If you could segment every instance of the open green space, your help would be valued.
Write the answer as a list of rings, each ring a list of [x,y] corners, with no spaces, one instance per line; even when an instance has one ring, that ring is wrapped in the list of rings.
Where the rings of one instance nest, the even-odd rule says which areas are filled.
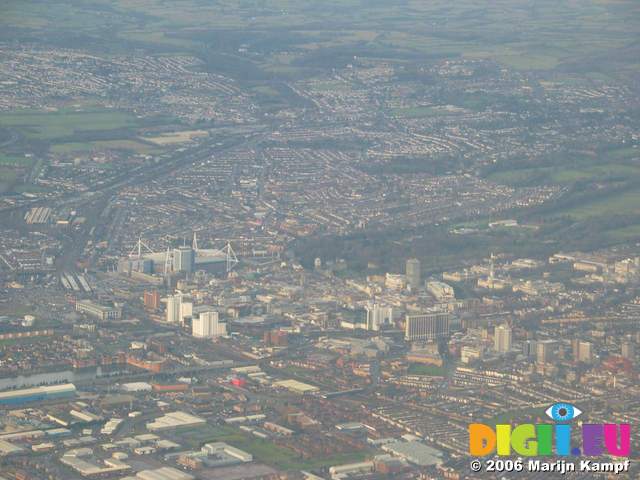
[[[415,107],[399,108],[391,110],[391,114],[397,117],[410,118],[421,118],[431,116],[438,115],[439,111],[437,108],[425,106],[417,106]]]
[[[18,187],[21,180],[26,175],[36,162],[34,158],[30,157],[6,155],[0,153],[0,193],[5,193],[11,191],[15,191],[16,187]]]
[[[12,187],[12,192],[19,194],[38,194],[45,193],[51,191],[51,189],[37,185],[27,183],[23,184],[19,184]]]
[[[504,165],[487,175],[487,179],[494,182],[513,186],[530,187],[538,185],[561,185],[568,189],[557,203],[540,208],[538,218],[565,218],[573,222],[591,222],[597,219],[608,220],[614,217],[634,217],[640,214],[640,165],[636,160],[640,155],[640,150],[632,146],[617,146],[600,151],[596,154],[549,159],[540,166],[521,168],[517,165]],[[602,238],[614,242],[634,239],[637,232],[636,224],[610,227],[607,222],[602,222],[597,231],[607,235]]]
[[[11,304],[6,304],[0,305],[0,316],[3,315],[21,317],[27,314],[33,314],[33,306],[28,305],[24,304],[19,304],[13,303]]]
[[[9,26],[13,29],[38,30],[60,44],[72,44],[77,34],[88,40],[98,35],[110,38],[110,48],[126,51],[132,48],[149,48],[157,52],[182,52],[198,53],[210,46],[236,55],[245,42],[236,40],[246,31],[266,36],[267,41],[247,42],[246,50],[260,53],[256,60],[264,71],[278,74],[278,68],[285,68],[277,57],[279,52],[288,51],[303,58],[310,54],[314,64],[323,67],[332,64],[332,50],[341,49],[351,58],[355,56],[410,60],[451,57],[488,58],[513,68],[525,70],[548,70],[566,66],[579,70],[583,75],[606,74],[613,66],[628,72],[638,71],[635,62],[631,62],[640,10],[632,0],[564,2],[553,0],[461,0],[457,2],[410,0],[371,1],[359,0],[329,0],[321,2],[303,2],[287,0],[218,0],[214,2],[197,1],[176,3],[163,0],[132,0],[77,2],[48,1],[8,2],[0,16],[0,26]],[[67,29],[69,37],[58,35],[61,28]],[[214,41],[202,32],[214,32]],[[295,74],[296,70],[292,69],[283,75]]]
[[[12,156],[4,155],[0,154],[0,166],[4,167],[27,168],[31,168],[35,162],[32,157],[18,156]]]
[[[270,441],[256,438],[230,426],[207,426],[206,426],[184,432],[184,441],[192,448],[197,448],[204,443],[217,441],[224,442],[251,453],[257,461],[286,470],[316,469],[334,465],[362,461],[370,456],[370,451],[354,451],[322,458],[302,459],[295,451],[276,445]]]
[[[159,147],[141,141],[120,137],[127,136],[127,129],[134,129],[143,123],[132,114],[120,111],[90,106],[85,109],[67,108],[52,111],[20,110],[0,113],[0,127],[14,131],[37,150],[43,150],[48,147],[52,153],[72,154],[78,152],[88,152],[107,149],[121,150],[142,154],[148,154],[160,151]],[[35,156],[28,156],[0,152],[0,193],[37,193],[43,190],[29,184],[28,179],[37,177],[46,164],[46,153]]]
[[[0,193],[5,193],[12,189],[12,187],[18,180],[18,171],[13,168],[0,166]]]
[[[629,146],[630,147],[625,147],[613,149],[608,152],[608,157],[613,160],[617,160],[640,159],[640,148]]]
[[[517,186],[524,185],[534,182],[538,184],[543,183],[570,184],[580,181],[593,180],[602,180],[613,177],[623,177],[628,178],[632,176],[640,176],[640,166],[630,165],[619,163],[605,163],[601,165],[589,165],[572,167],[570,166],[564,166],[529,168],[517,169],[502,169],[489,175],[487,179],[494,182]]]
[[[151,30],[140,30],[126,31],[119,33],[119,37],[123,39],[138,42],[163,45],[171,48],[172,47],[179,51],[182,51],[192,49],[198,46],[198,43],[185,39],[172,37],[160,30]]]
[[[67,137],[82,132],[112,130],[135,127],[138,123],[137,119],[132,115],[124,112],[107,110],[86,111],[60,110],[52,112],[38,112],[34,111],[24,112],[20,111],[0,114],[0,127],[11,127],[17,129],[28,138],[39,140],[50,140],[63,137]]]
[[[71,3],[63,4],[62,2],[53,9],[45,2],[3,2],[2,9],[2,15],[0,15],[0,23],[11,27],[30,28],[44,28],[48,26],[52,26],[53,17],[61,26],[81,28],[94,22],[89,16],[89,12],[76,8]]]
[[[613,241],[618,242],[623,242],[632,240],[635,241],[640,241],[640,224],[637,224],[624,227],[612,229],[607,232],[607,234]]]
[[[196,428],[190,429],[187,431],[181,433],[181,435],[186,445],[187,445],[191,448],[197,448],[205,443],[219,441],[225,442],[234,440],[237,441],[243,440],[244,436],[238,429],[225,425],[216,426],[206,425]]]
[[[441,367],[433,365],[427,365],[415,363],[409,364],[408,373],[410,375],[437,376],[445,376],[448,370],[443,366]]]
[[[496,55],[495,58],[498,62],[502,63],[516,69],[527,70],[547,70],[552,69],[560,63],[560,59],[556,56],[532,53],[527,55],[511,54]]]
[[[257,94],[258,94],[270,97],[276,97],[280,95],[280,92],[274,88],[268,85],[260,85],[262,86],[257,86],[252,88],[251,90]]]
[[[590,201],[586,201],[581,205],[558,210],[557,215],[568,215],[577,220],[583,220],[592,217],[615,215],[636,215],[640,214],[640,189],[632,191],[628,191],[617,194],[609,195],[602,198],[597,197]]]
[[[255,459],[266,464],[273,465],[281,469],[286,470],[316,469],[339,464],[353,463],[365,460],[370,456],[370,452],[366,451],[353,451],[327,457],[321,457],[310,459],[303,459],[296,453],[286,448],[278,446],[265,440],[246,437],[241,441],[231,440],[228,443],[236,447],[249,452],[253,455]]]
[[[148,154],[158,152],[160,149],[151,145],[132,140],[108,140],[104,141],[84,142],[74,142],[55,144],[50,149],[51,153],[68,154],[79,152],[88,152],[96,150],[102,150],[106,149],[117,150],[124,150],[142,154]]]

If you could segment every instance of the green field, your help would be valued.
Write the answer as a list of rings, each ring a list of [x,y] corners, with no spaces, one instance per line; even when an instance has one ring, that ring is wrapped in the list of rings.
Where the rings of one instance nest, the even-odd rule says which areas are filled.
[[[613,215],[636,215],[640,214],[640,189],[635,191],[630,191],[612,195],[601,198],[596,197],[593,201],[589,201],[579,206],[559,210],[556,214],[563,215],[568,215],[577,220],[582,220],[594,217]]]
[[[27,141],[31,149],[42,151],[49,147],[52,153],[72,154],[77,152],[104,149],[124,150],[136,153],[147,154],[157,152],[160,148],[135,140],[124,139],[108,140],[111,136],[116,138],[123,135],[122,130],[135,128],[141,124],[133,114],[107,109],[101,109],[94,106],[87,110],[69,109],[62,109],[55,111],[17,111],[0,113],[0,126],[16,132],[21,141]],[[0,152],[0,193],[14,192],[19,193],[37,193],[43,190],[28,183],[29,178],[36,178],[39,172],[47,163],[47,154],[31,157]],[[96,137],[100,139],[96,141],[73,141],[65,142],[64,140],[86,139],[91,140]]]
[[[34,307],[30,305],[18,304],[5,304],[0,306],[0,315],[4,315],[18,317],[22,317],[25,315],[34,313]]]
[[[461,0],[457,2],[412,0],[367,1],[363,0],[327,0],[323,2],[303,2],[288,0],[218,0],[214,2],[199,1],[174,3],[163,0],[132,0],[77,2],[54,0],[50,2],[8,2],[0,17],[0,25],[25,30],[38,30],[38,34],[59,33],[60,29],[88,36],[107,36],[112,48],[128,53],[132,48],[152,48],[157,52],[199,52],[208,42],[203,32],[224,30],[232,35],[245,29],[269,35],[274,31],[286,31],[298,38],[292,50],[296,56],[336,50],[352,51],[356,56],[359,49],[377,53],[378,58],[399,59],[403,57],[460,57],[492,59],[512,68],[526,70],[552,70],[567,64],[578,66],[582,76],[607,74],[613,65],[625,73],[638,71],[632,55],[621,52],[637,39],[637,28],[640,11],[632,0],[586,0],[578,2],[559,2],[555,0]],[[283,65],[280,53],[287,49],[275,48],[260,58],[260,68],[267,72],[289,76],[300,72],[293,67]],[[232,43],[228,51],[236,53],[238,45]]]
[[[269,97],[278,97],[280,94],[276,89],[270,86],[266,85],[262,86],[257,86],[252,88],[251,90],[257,94],[263,95]]]
[[[54,112],[17,112],[0,114],[0,127],[7,127],[16,129],[27,137],[36,140],[51,140],[63,137],[68,137],[81,132],[116,130],[117,129],[134,127],[138,124],[137,120],[133,115],[123,112],[106,110],[94,111],[85,111],[62,110]]]
[[[607,232],[609,238],[616,242],[623,242],[631,240],[634,241],[640,241],[640,224],[636,224],[638,225],[633,225],[616,229],[612,229]]]
[[[434,116],[439,114],[439,110],[437,108],[424,106],[419,106],[415,107],[411,107],[394,109],[391,112],[391,114],[397,117],[410,118],[421,118],[430,116]]]
[[[50,149],[51,153],[66,154],[70,154],[78,152],[85,152],[108,149],[117,150],[124,150],[142,154],[148,154],[157,152],[161,149],[157,147],[133,140],[105,140],[107,141],[83,142],[72,142],[53,145]]]
[[[126,40],[152,44],[159,44],[168,47],[169,49],[174,48],[178,51],[182,51],[194,48],[198,45],[196,43],[185,39],[175,38],[166,35],[165,32],[156,30],[143,30],[139,31],[127,31],[119,33],[119,37]]]
[[[17,182],[18,178],[18,172],[16,169],[5,167],[0,166],[0,193],[4,193],[11,190],[13,185]]]
[[[608,152],[608,157],[613,160],[626,160],[635,158],[636,159],[640,159],[640,148],[630,147],[624,147],[620,148],[614,149]]]
[[[490,174],[487,179],[494,182],[517,186],[520,185],[526,185],[534,181],[537,184],[544,183],[567,184],[588,180],[601,180],[613,177],[623,177],[628,178],[634,176],[640,176],[640,166],[630,165],[618,163],[607,163],[602,165],[589,165],[577,167],[546,167],[504,170]]]
[[[409,365],[408,372],[409,375],[439,376],[445,376],[447,372],[446,367],[440,367],[431,365],[418,364],[414,363]]]
[[[290,450],[276,445],[266,440],[245,437],[242,441],[231,440],[227,443],[249,452],[253,455],[255,459],[266,464],[272,465],[284,470],[298,470],[307,469],[311,470],[339,464],[353,463],[365,460],[370,456],[370,452],[365,451],[357,452],[349,452],[328,457],[304,460],[296,453]]]
[[[244,436],[239,430],[229,426],[213,426],[207,425],[193,429],[191,429],[182,435],[183,441],[191,448],[197,448],[203,444],[208,442],[221,441],[236,441],[243,440]]]
[[[21,156],[12,156],[0,154],[0,193],[4,193],[13,190],[20,180],[31,169],[35,162],[33,158]]]
[[[31,168],[35,162],[33,158],[29,157],[21,156],[8,156],[0,154],[0,167],[27,168]]]
[[[48,188],[37,185],[27,183],[25,184],[21,184],[13,186],[11,190],[15,193],[19,194],[23,193],[34,194],[44,193],[52,191]]]
[[[513,186],[558,185],[565,186],[568,190],[554,208],[544,208],[541,217],[533,215],[538,221],[542,218],[552,221],[563,219],[570,222],[573,228],[588,228],[592,233],[591,237],[606,243],[618,243],[636,241],[640,238],[640,165],[637,160],[640,156],[640,149],[630,146],[616,146],[588,155],[552,159],[553,166],[544,165],[539,167],[517,168],[507,166],[497,169],[486,177],[490,181]],[[562,241],[562,233],[557,231],[553,238]]]
[[[554,68],[559,65],[561,61],[559,57],[548,55],[533,53],[523,55],[517,54],[496,55],[495,59],[499,62],[516,69],[527,70],[549,70]]]
[[[606,219],[615,216],[635,216],[640,214],[640,166],[633,160],[638,157],[639,149],[631,147],[619,147],[602,152],[597,156],[569,158],[555,166],[546,166],[527,168],[513,168],[499,169],[486,177],[489,181],[515,186],[529,186],[545,184],[555,184],[571,188],[578,187],[565,196],[565,202],[558,205],[557,209],[549,210],[543,215],[548,218],[566,217],[575,222],[590,221],[597,218]],[[608,238],[614,241],[624,241],[636,238],[637,228],[633,225],[620,228],[615,228],[607,232]],[[572,197],[581,200],[571,202]]]
[[[295,452],[284,447],[278,446],[268,441],[251,436],[233,427],[226,426],[207,426],[190,430],[184,434],[183,441],[192,448],[198,448],[204,443],[217,441],[224,442],[251,453],[257,461],[286,470],[316,469],[333,465],[361,461],[369,457],[371,453],[367,451],[355,452],[347,452],[343,454],[322,458],[304,460]]]

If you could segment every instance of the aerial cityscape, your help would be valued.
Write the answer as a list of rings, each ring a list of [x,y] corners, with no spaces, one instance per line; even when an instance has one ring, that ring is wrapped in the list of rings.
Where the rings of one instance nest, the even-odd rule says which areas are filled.
[[[640,55],[640,3],[635,0],[20,0],[0,0],[0,480],[452,480],[508,478],[640,479]]]

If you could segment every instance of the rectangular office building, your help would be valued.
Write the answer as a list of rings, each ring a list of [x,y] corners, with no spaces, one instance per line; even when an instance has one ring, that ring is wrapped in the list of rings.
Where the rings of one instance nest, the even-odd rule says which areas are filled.
[[[429,313],[413,315],[407,315],[405,323],[405,339],[411,341],[417,340],[432,341],[442,337],[446,337],[449,333],[450,313],[437,312],[435,313]]]

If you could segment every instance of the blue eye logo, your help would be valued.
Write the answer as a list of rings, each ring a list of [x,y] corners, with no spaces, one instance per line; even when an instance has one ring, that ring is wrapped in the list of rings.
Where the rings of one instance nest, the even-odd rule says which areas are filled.
[[[576,418],[583,413],[582,411],[572,404],[559,402],[549,407],[545,412],[548,417],[557,422],[567,422],[572,420]]]

